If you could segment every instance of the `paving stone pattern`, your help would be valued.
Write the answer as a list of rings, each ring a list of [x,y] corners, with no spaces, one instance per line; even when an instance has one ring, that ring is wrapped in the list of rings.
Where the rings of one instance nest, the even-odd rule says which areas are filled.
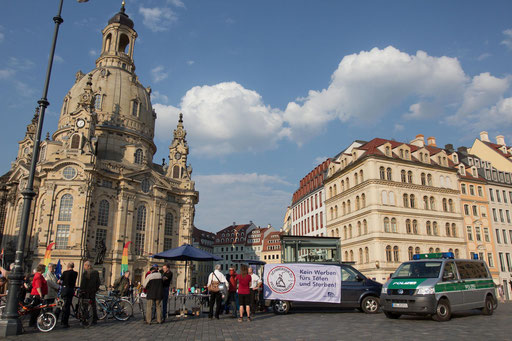
[[[266,313],[257,314],[252,322],[239,322],[228,315],[222,315],[220,320],[209,320],[206,314],[200,317],[170,318],[163,324],[146,325],[142,321],[141,314],[137,312],[134,317],[124,323],[109,319],[87,329],[81,328],[76,321],[71,321],[71,328],[65,329],[58,326],[52,332],[44,333],[31,330],[20,336],[8,338],[8,340],[77,340],[81,341],[92,340],[98,341],[107,340],[139,340],[144,341],[167,340],[179,341],[190,340],[241,340],[245,341],[258,340],[412,340],[512,340],[512,303],[500,304],[493,316],[483,316],[477,310],[455,315],[451,321],[442,323],[423,317],[403,317],[397,320],[389,320],[382,313],[370,315],[348,310],[324,311],[316,311],[302,310],[282,316]]]

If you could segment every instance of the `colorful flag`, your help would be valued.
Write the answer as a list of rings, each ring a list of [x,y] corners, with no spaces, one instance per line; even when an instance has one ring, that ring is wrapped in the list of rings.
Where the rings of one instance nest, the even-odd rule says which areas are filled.
[[[55,274],[57,278],[57,279],[61,279],[60,278],[62,274],[62,267],[60,259],[59,258],[57,265],[56,264]]]
[[[123,251],[121,269],[121,277],[127,270],[128,272],[128,250],[129,244],[133,243],[130,241],[129,241],[124,245]]]
[[[46,273],[48,266],[48,265],[51,261],[51,255],[52,247],[56,244],[54,243],[55,242],[51,243],[47,246],[45,254],[43,261],[43,263],[46,267],[45,273]]]

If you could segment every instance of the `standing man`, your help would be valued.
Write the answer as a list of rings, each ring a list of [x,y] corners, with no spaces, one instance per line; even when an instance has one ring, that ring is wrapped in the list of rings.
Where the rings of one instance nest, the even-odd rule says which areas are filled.
[[[209,306],[209,318],[212,319],[213,317],[213,308],[216,304],[215,313],[215,318],[219,319],[220,312],[221,308],[222,296],[225,292],[220,290],[219,285],[223,284],[229,288],[229,284],[225,277],[220,271],[221,266],[217,263],[213,272],[209,275],[208,280],[207,286],[209,290],[210,297]]]
[[[163,267],[162,279],[163,281],[163,292],[162,303],[163,321],[165,322],[167,315],[168,302],[170,287],[173,278],[173,274],[170,269],[170,264],[164,264]]]
[[[99,289],[100,283],[101,285],[98,271],[92,268],[91,262],[87,261],[84,264],[84,271],[81,280],[80,289],[84,296],[83,297],[91,300],[93,312],[93,320],[92,325],[97,324],[98,317],[97,315],[96,298],[96,294]]]
[[[162,274],[159,272],[157,267],[152,267],[149,273],[144,280],[144,286],[146,290],[147,294],[146,319],[146,324],[151,324],[152,318],[152,314],[150,313],[155,305],[157,322],[162,324],[162,307],[161,307],[163,292],[163,285]]]
[[[72,269],[74,269],[74,262],[67,263],[67,270],[63,272],[63,273],[59,281],[62,286],[62,290],[61,295],[64,300],[63,314],[62,316],[61,325],[65,328],[69,327],[68,320],[69,322],[70,309],[74,293],[78,273]]]
[[[227,314],[229,308],[233,309],[232,310],[232,317],[235,318],[237,317],[237,282],[236,280],[237,274],[234,268],[232,267],[230,268],[229,269],[229,284],[228,299],[226,303],[226,312]]]
[[[251,312],[254,316],[256,312],[256,310],[257,302],[259,298],[259,291],[262,284],[262,282],[258,275],[254,274],[252,266],[248,268],[248,273],[251,277],[250,290],[250,304]]]
[[[60,288],[55,272],[56,266],[52,263],[48,263],[47,270],[44,276],[47,282],[48,288],[48,292],[46,296],[45,295],[46,304],[52,304],[58,296],[58,292]],[[55,311],[55,315],[58,321],[60,313],[60,309],[56,307]]]

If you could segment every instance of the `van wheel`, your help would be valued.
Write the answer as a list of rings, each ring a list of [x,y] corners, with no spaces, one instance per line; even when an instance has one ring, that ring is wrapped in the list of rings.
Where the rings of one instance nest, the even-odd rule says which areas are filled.
[[[378,313],[380,305],[380,303],[379,298],[378,298],[374,296],[367,296],[362,300],[361,305],[361,307],[362,311],[368,314],[373,314]]]
[[[399,313],[395,313],[387,311],[384,311],[385,316],[388,318],[392,319],[396,319],[400,318],[401,314]]]
[[[488,295],[485,300],[485,304],[483,309],[482,307],[482,314],[485,315],[492,315],[494,310],[494,302],[493,298],[489,295]]]
[[[282,315],[289,313],[290,305],[288,301],[280,300],[275,300],[277,301],[273,301],[272,307],[275,314]]]
[[[438,321],[439,322],[444,322],[450,320],[451,316],[451,310],[449,302],[447,299],[440,299],[438,303],[436,310],[436,313],[432,316],[434,320]]]

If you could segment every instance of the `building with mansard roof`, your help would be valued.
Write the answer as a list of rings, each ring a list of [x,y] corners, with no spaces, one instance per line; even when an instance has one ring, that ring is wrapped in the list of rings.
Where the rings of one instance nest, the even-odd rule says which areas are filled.
[[[54,261],[60,260],[65,264],[73,260],[78,270],[86,260],[94,260],[104,282],[111,284],[120,273],[123,245],[129,241],[129,266],[135,280],[140,281],[152,262],[151,255],[185,243],[192,243],[191,236],[198,193],[191,178],[192,170],[187,161],[189,149],[186,139],[186,132],[181,114],[169,146],[169,165],[153,163],[156,148],[154,138],[156,114],[151,105],[151,88],[143,86],[135,72],[134,54],[137,35],[133,21],[126,15],[124,6],[111,18],[102,32],[101,53],[94,68],[89,73],[77,72],[71,89],[65,94],[56,131],[41,144],[40,156],[36,171],[34,187],[37,194],[31,208],[26,249],[27,271],[42,261],[47,245],[56,242],[52,257]],[[27,180],[37,121],[37,113],[19,144],[18,155],[11,168],[0,180],[0,229],[3,233],[1,243],[7,257],[13,257],[16,237],[21,224],[22,192]],[[183,287],[184,275],[182,264],[174,264],[175,280],[174,286]]]

